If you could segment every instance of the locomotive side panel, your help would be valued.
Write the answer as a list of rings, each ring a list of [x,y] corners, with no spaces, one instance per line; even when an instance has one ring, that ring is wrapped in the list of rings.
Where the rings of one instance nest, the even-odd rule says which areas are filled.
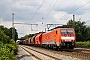
[[[57,42],[56,40],[56,36],[55,31],[52,31],[48,33],[44,33],[42,36],[42,47],[54,49],[55,49],[57,45],[56,41]]]
[[[54,44],[55,40],[55,37],[54,32],[50,32],[48,33],[44,33],[42,36],[42,44]]]

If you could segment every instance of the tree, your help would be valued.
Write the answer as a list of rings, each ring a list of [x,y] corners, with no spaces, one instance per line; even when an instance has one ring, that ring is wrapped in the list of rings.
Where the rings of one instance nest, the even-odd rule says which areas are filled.
[[[74,29],[76,33],[76,37],[77,41],[87,41],[87,36],[89,35],[87,35],[89,31],[87,33],[87,28],[85,24],[85,22],[78,21],[70,20],[69,21],[67,24],[67,27],[71,28],[75,28]]]
[[[0,41],[5,44],[8,43],[10,43],[10,40],[9,36],[5,35],[3,29],[2,31],[0,27]]]
[[[12,38],[12,28],[7,28],[3,26],[0,26],[0,28],[3,32],[3,33],[9,37],[11,40]],[[15,33],[15,42],[18,38],[18,34],[16,29],[14,27]]]
[[[26,39],[34,36],[35,35],[39,34],[40,33],[42,33],[40,32],[38,33],[32,34],[25,35],[24,37],[21,37],[21,39]]]
[[[89,40],[90,42],[90,26],[88,26],[86,30],[87,30],[87,37],[86,37],[88,42]]]
[[[31,34],[27,35],[23,36],[25,37],[21,37],[22,39],[26,39],[34,36],[36,34]]]
[[[16,29],[14,28],[13,27],[14,33],[14,35],[15,43],[18,38],[18,34]],[[11,35],[9,35],[12,40],[12,28],[11,28],[9,29],[10,33],[9,34]]]

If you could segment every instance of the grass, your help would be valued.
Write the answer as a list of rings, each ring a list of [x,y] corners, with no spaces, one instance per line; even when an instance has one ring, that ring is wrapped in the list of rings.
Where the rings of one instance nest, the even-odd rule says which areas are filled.
[[[85,41],[87,42],[76,42],[76,47],[85,48],[90,48],[90,41]]]

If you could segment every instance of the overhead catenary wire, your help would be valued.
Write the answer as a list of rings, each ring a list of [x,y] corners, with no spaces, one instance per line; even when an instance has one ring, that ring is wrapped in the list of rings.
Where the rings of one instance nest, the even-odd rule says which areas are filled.
[[[90,2],[87,3],[79,7],[72,11],[68,13],[69,15],[70,14],[81,8],[90,3]],[[63,16],[59,18],[59,19],[67,15],[67,14],[65,15]]]
[[[37,0],[34,5],[31,11],[30,12],[30,16],[35,7],[37,2],[39,1]]]
[[[49,15],[52,10],[58,1],[59,0],[56,0],[56,1],[51,9],[47,15],[44,20],[44,22]]]
[[[45,20],[41,23],[43,24],[43,23],[49,15],[52,10],[55,6],[58,1],[59,0],[56,0],[52,7],[48,13],[45,18],[41,18]],[[45,26],[46,26],[46,25],[45,24]],[[46,30],[46,29],[45,28],[45,30]]]
[[[23,18],[21,18],[17,15],[15,14],[13,14],[21,20],[26,20]],[[24,27],[25,26],[21,26],[21,27],[16,30],[18,30]]]
[[[44,3],[46,1],[44,0],[37,10],[36,11],[34,15],[33,16],[30,21],[33,20],[33,19],[39,10]]]
[[[44,4],[45,0],[43,2],[37,10],[31,19],[32,20],[35,16],[43,4]],[[18,29],[21,29],[23,27],[25,27],[23,26],[20,28]],[[17,15],[17,17],[18,17],[18,16]],[[20,19],[20,18],[19,17],[19,19]]]
[[[35,24],[23,23],[15,23],[14,21],[14,24],[24,24],[24,25],[24,26],[21,26],[21,27],[16,30],[18,30],[24,27],[26,26],[25,25],[34,25],[35,25]],[[15,16],[22,20],[23,18],[18,17],[16,14],[14,14]],[[32,28],[31,27],[31,29],[32,29]]]
[[[53,8],[57,2],[59,0],[56,0],[55,4],[53,6],[49,12],[45,19],[47,18]],[[37,13],[37,12],[41,6],[42,6],[45,1],[46,0],[44,0],[40,7],[38,9],[35,14]],[[35,2],[35,5],[34,6],[37,4]],[[35,15],[32,17],[34,18]],[[34,9],[34,7],[32,8]],[[17,17],[18,17],[18,16],[17,15]],[[32,20],[32,19],[31,18],[31,20]],[[23,25],[23,27],[24,27],[24,26]]]
[[[30,16],[31,14],[31,13],[36,5],[36,3],[39,1],[37,0],[34,5],[32,10],[30,12]],[[19,18],[16,14],[15,16],[16,16],[21,20],[23,20],[23,18]],[[17,29],[18,30],[24,27],[24,26],[21,27]],[[24,20],[25,20],[25,19],[24,18]]]
[[[68,13],[70,14],[79,9],[90,3],[90,2],[87,3],[81,6],[70,12]],[[43,20],[45,21],[48,15],[47,15],[45,19]],[[67,14],[63,16],[61,17],[63,17],[67,15]],[[60,18],[59,17],[59,19],[60,19]]]
[[[87,23],[88,23],[89,20],[90,22],[90,14],[87,15],[89,16],[84,16],[80,17],[79,21],[80,20],[81,20]],[[90,10],[88,10],[89,11],[90,13]]]
[[[81,8],[90,3],[90,2],[89,2],[85,4],[72,11],[70,12],[69,13],[69,14]]]
[[[61,10],[62,11],[63,11],[69,6],[73,3],[74,4],[76,2],[73,2],[77,0],[74,0],[72,1]],[[59,13],[60,13],[60,12],[59,11]],[[59,17],[59,16],[58,15],[58,17]]]
[[[53,6],[47,15],[46,18],[42,17],[43,20],[44,18],[44,22],[48,16],[57,2],[59,0],[56,0],[55,4]],[[62,9],[62,11],[70,5],[75,1],[77,0],[74,0],[70,2],[66,7]],[[42,23],[43,25],[43,22]]]
[[[56,0],[55,4],[53,6],[47,15],[45,19],[44,18],[43,16],[42,20],[43,18],[44,20],[44,22],[52,10],[55,5],[58,1],[59,0]],[[62,11],[73,2],[76,0],[74,0],[63,9],[62,10]]]
[[[30,12],[30,16],[31,14],[31,13],[33,10],[38,0],[37,0],[34,5],[32,10]],[[23,18],[21,18],[15,14],[15,16],[19,18],[21,20],[26,20]],[[21,27],[18,29],[16,30],[18,30],[24,27],[23,25],[22,27]]]
[[[43,2],[39,7],[36,12],[31,19],[32,20],[35,16],[38,11],[41,7],[45,1],[45,0]],[[32,10],[31,9],[30,16],[31,14],[31,13],[33,10],[36,4],[37,3],[35,3]],[[20,29],[24,27],[25,26],[23,26],[18,29],[19,30]],[[36,2],[37,2],[37,1],[36,0]]]
[[[47,12],[51,5],[53,1],[54,0],[52,0],[47,9],[45,12]],[[45,15],[43,15],[42,19],[43,19]]]
[[[73,3],[75,3],[73,2],[77,0],[74,0],[72,1],[66,6],[62,9],[62,11],[66,8]]]
[[[13,14],[21,20],[25,20],[25,19],[18,16],[19,15]]]

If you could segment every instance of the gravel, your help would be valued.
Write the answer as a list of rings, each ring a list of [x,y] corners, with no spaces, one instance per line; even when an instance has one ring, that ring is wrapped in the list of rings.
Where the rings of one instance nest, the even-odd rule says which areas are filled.
[[[30,47],[30,46],[26,46],[30,48],[39,51],[39,52],[43,52],[43,53],[56,57],[56,58],[62,59],[62,60],[82,60],[83,59],[77,58],[77,57],[67,56],[62,54],[54,53],[55,52],[49,51],[48,49],[36,48],[36,47]],[[47,57],[45,57],[43,58],[43,56],[39,54],[37,54],[38,56],[42,56],[43,60],[48,60],[44,58],[47,58]],[[34,51],[33,53],[35,53]],[[49,59],[48,59],[49,60]],[[52,60],[52,59],[51,60]]]
[[[38,60],[35,58],[27,52],[20,47],[18,48],[18,52],[17,59],[15,60]]]

